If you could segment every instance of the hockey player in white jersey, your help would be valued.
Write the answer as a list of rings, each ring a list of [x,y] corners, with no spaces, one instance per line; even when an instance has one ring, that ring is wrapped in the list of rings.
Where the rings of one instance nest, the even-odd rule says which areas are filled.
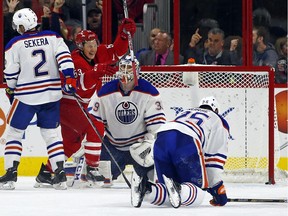
[[[64,90],[68,92],[74,91],[76,87],[76,79],[74,75],[74,67],[69,50],[61,36],[51,31],[44,31],[40,32],[36,31],[37,21],[37,15],[29,8],[25,8],[16,12],[13,17],[13,28],[18,31],[21,35],[14,38],[9,42],[5,48],[5,65],[4,76],[7,82],[7,87],[6,92],[12,103],[7,119],[9,126],[7,134],[4,158],[6,174],[0,178],[0,189],[14,189],[17,178],[17,172],[22,152],[22,138],[26,129],[35,114],[37,118],[37,125],[46,144],[47,152],[55,174],[52,183],[55,189],[66,189],[66,176],[63,168],[63,164],[65,160],[63,148],[62,139],[58,129],[60,118],[60,100],[62,96],[62,88],[59,71],[61,71],[65,77]]]
[[[102,87],[95,98],[92,98],[88,108],[90,108],[90,113],[98,120],[104,123],[105,129],[104,144],[108,147],[121,169],[124,170],[126,165],[133,165],[135,171],[141,176],[146,179],[148,174],[151,179],[154,172],[154,166],[152,158],[145,157],[149,151],[153,148],[154,138],[154,134],[159,127],[165,123],[166,119],[163,109],[162,102],[158,90],[146,80],[139,78],[137,87],[134,84],[134,77],[132,69],[131,56],[127,55],[119,61],[119,71],[117,74],[118,79],[109,82]],[[115,180],[121,173],[111,158],[106,148],[102,148],[100,159],[102,161],[111,161],[112,180]],[[140,70],[139,63],[135,58],[136,72],[138,75]],[[138,156],[144,154],[143,160]]]
[[[164,125],[159,129],[154,146],[154,157],[155,167],[159,183],[155,184],[141,178],[137,174],[133,173],[131,187],[131,198],[133,207],[140,207],[143,199],[155,205],[162,205],[170,202],[175,209],[181,206],[199,206],[202,202],[206,191],[212,195],[211,205],[216,206],[224,206],[227,202],[227,197],[221,174],[227,158],[227,145],[229,134],[229,128],[228,124],[218,113],[218,104],[215,98],[211,96],[202,99],[199,108],[193,108],[178,114],[174,120]]]

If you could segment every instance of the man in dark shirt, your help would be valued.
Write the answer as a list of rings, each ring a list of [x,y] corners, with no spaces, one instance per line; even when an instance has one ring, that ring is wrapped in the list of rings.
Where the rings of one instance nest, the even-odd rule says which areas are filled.
[[[240,65],[239,59],[236,52],[228,51],[229,50],[224,50],[224,41],[225,35],[223,31],[219,28],[212,28],[208,33],[208,38],[205,42],[204,44],[204,48],[203,52],[197,52],[196,47],[192,47],[190,46],[189,54],[189,58],[191,57],[195,59],[197,64],[216,65]],[[197,34],[197,32],[194,33]]]

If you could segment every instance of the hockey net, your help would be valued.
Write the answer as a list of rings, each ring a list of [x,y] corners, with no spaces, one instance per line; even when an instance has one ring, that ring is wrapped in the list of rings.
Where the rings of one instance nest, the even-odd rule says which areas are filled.
[[[278,153],[279,149],[274,143],[274,92],[271,86],[271,81],[273,82],[269,68],[247,68],[239,67],[185,66],[172,66],[142,67],[141,74],[141,78],[145,79],[154,85],[159,91],[162,98],[165,112],[168,120],[172,120],[176,114],[185,109],[200,105],[198,103],[202,97],[212,95],[216,97],[220,105],[220,113],[228,122],[230,126],[230,134],[228,146],[228,158],[225,167],[224,180],[231,182],[263,182],[274,183],[274,179],[282,179],[283,175],[274,176],[280,172],[275,165],[279,159]]]

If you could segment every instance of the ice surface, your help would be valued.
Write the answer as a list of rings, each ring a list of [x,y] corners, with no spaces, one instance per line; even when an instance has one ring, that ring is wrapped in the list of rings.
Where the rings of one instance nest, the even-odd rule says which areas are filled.
[[[177,209],[168,206],[160,207],[154,206],[148,203],[143,202],[141,208],[135,208],[130,205],[130,191],[124,183],[117,183],[111,188],[85,188],[79,189],[69,188],[65,191],[58,191],[52,188],[33,188],[35,177],[18,177],[15,190],[11,191],[0,191],[0,216],[94,216],[108,216],[112,215],[123,216],[189,216],[265,216],[288,216],[288,203],[247,203],[231,202],[223,207],[214,207],[209,205],[210,195],[207,194],[202,205],[198,207],[181,207]],[[225,183],[226,187],[227,193],[230,198],[275,198],[280,199],[288,198],[288,185],[243,184]]]

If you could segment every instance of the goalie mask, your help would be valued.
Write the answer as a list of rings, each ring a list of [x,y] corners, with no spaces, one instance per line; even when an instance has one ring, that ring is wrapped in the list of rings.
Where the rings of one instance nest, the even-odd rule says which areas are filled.
[[[130,55],[127,55],[121,59],[119,63],[119,71],[117,74],[117,78],[124,84],[130,83],[130,82],[134,80],[134,77],[132,65],[132,60]],[[136,70],[137,78],[139,75],[139,73],[140,69],[138,60],[135,57],[134,59]]]
[[[212,110],[216,113],[220,112],[219,111],[219,105],[215,97],[211,96],[203,98],[202,98],[200,102],[199,107],[203,106],[201,105],[206,105],[210,107],[211,107]]]
[[[21,34],[25,33],[20,31],[20,27],[21,25],[24,27],[25,31],[26,32],[36,27],[37,25],[37,17],[34,11],[29,8],[24,8],[15,12],[14,16],[13,14],[12,28],[18,32],[20,34]]]

